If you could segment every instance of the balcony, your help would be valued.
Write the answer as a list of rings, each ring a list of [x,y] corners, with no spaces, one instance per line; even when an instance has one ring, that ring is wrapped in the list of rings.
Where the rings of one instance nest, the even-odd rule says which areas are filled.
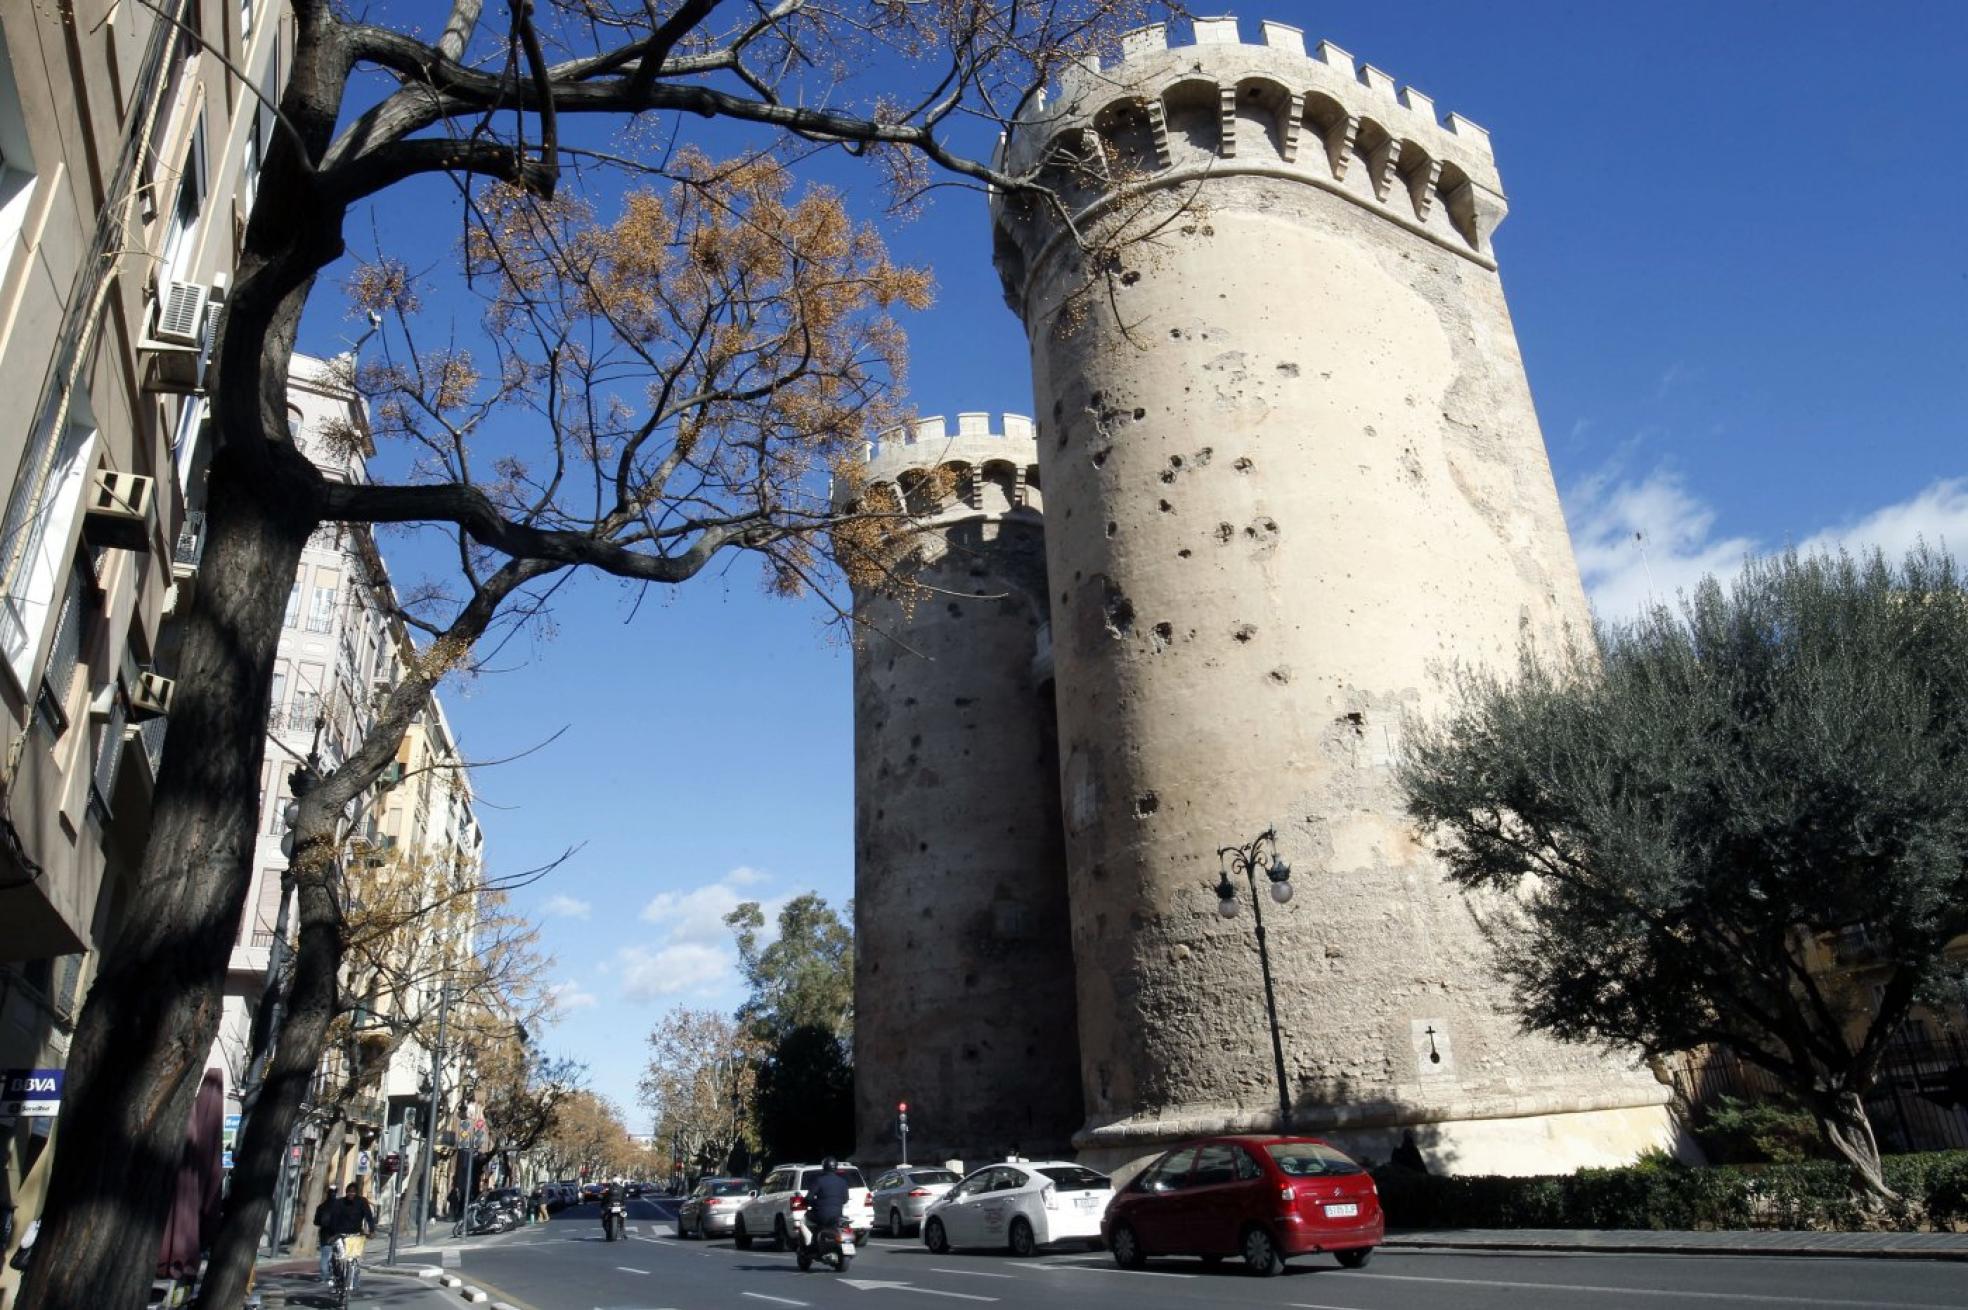
[[[177,539],[174,554],[174,566],[181,575],[195,570],[201,559],[205,541],[205,511],[188,511]]]

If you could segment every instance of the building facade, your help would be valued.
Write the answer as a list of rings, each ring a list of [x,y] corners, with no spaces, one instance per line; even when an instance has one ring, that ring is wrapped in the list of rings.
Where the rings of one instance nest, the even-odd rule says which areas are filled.
[[[9,400],[0,428],[0,483],[6,495],[0,551],[0,1067],[60,1071],[98,947],[112,936],[123,891],[147,836],[151,787],[167,736],[174,611],[197,570],[196,489],[187,478],[204,425],[200,396],[209,330],[235,260],[272,117],[255,92],[278,92],[290,19],[264,0],[166,0],[176,24],[142,6],[89,0],[59,7],[0,1],[0,390]],[[52,1117],[0,1116],[5,1200],[23,1221],[35,1214],[55,1152]],[[0,1299],[17,1276],[0,1263]]]
[[[1455,664],[1513,661],[1522,639],[1551,644],[1588,630],[1587,609],[1490,244],[1506,206],[1486,133],[1340,50],[1268,21],[1246,42],[1235,19],[1201,19],[1179,47],[1160,24],[1127,35],[1119,62],[1075,68],[1007,134],[1007,170],[1039,170],[1075,215],[1074,232],[1035,202],[993,197],[994,252],[1007,300],[1031,339],[1058,746],[1058,807],[1033,806],[1029,821],[1061,824],[1082,1102],[1072,1141],[1090,1163],[1122,1168],[1185,1136],[1278,1127],[1280,1092],[1250,921],[1218,914],[1219,851],[1273,827],[1299,896],[1266,915],[1292,1124],[1384,1160],[1408,1132],[1436,1169],[1525,1174],[1620,1162],[1675,1140],[1666,1087],[1638,1063],[1519,1032],[1506,989],[1491,971],[1476,904],[1455,891],[1411,830],[1393,774],[1404,720],[1443,709]],[[857,1039],[873,1047],[914,1022],[896,997],[866,985],[857,992]],[[910,695],[945,706],[975,674],[964,659],[916,669]],[[857,703],[861,769],[884,750],[893,702]],[[927,839],[942,846],[985,840],[995,831],[952,805]],[[956,1113],[1001,1138],[1004,1112],[987,1082]],[[909,872],[925,898],[965,896],[921,850]],[[1026,993],[1023,1023],[1036,1032],[1062,1019],[1054,994]],[[969,765],[945,752],[925,763],[958,779]],[[896,876],[861,851],[856,880]],[[968,795],[994,791],[996,773],[969,777]],[[1032,965],[1031,951],[999,965],[1014,975]]]

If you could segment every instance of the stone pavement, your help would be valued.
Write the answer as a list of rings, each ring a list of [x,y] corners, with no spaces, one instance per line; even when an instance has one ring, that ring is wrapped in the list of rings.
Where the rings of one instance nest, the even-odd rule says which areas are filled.
[[[1853,1232],[1492,1229],[1390,1230],[1387,1246],[1473,1250],[1797,1256],[1830,1256],[1854,1258],[1890,1258],[1968,1261],[1968,1233]]]

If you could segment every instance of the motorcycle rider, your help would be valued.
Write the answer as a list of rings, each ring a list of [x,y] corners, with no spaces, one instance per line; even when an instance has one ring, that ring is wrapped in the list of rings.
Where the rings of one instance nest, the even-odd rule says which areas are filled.
[[[839,1173],[835,1159],[829,1155],[822,1162],[821,1171],[806,1194],[802,1244],[810,1248],[817,1246],[819,1233],[826,1227],[839,1227],[850,1197],[850,1186]]]
[[[609,1232],[610,1226],[622,1222],[614,1213],[617,1202],[617,1194],[615,1182],[611,1179],[604,1182],[599,1201],[605,1235]]]

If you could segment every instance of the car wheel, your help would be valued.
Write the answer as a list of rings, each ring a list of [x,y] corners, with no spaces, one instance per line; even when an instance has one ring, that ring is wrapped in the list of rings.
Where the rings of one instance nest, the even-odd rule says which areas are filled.
[[[752,1246],[752,1239],[746,1228],[742,1217],[737,1220],[734,1232],[734,1245],[741,1250],[750,1250]]]
[[[889,1236],[899,1239],[905,1236],[906,1228],[900,1210],[892,1207],[889,1218]]]
[[[1285,1264],[1268,1232],[1259,1227],[1253,1227],[1245,1233],[1242,1248],[1243,1259],[1251,1272],[1261,1277],[1271,1277],[1281,1272]]]
[[[1126,1269],[1140,1269],[1146,1262],[1146,1255],[1135,1232],[1129,1224],[1122,1223],[1115,1226],[1110,1239],[1110,1247],[1117,1265]]]
[[[1341,1266],[1351,1269],[1363,1268],[1369,1263],[1374,1253],[1374,1247],[1362,1247],[1335,1252]]]
[[[1008,1230],[1008,1248],[1014,1256],[1025,1258],[1034,1255],[1038,1248],[1033,1230],[1028,1221],[1021,1218],[1013,1221]]]
[[[792,1249],[793,1247],[784,1218],[782,1216],[775,1219],[774,1238],[776,1245],[776,1249],[783,1251]]]
[[[950,1249],[945,1230],[941,1220],[932,1218],[925,1223],[923,1230],[923,1239],[926,1246],[932,1253],[940,1255],[945,1253]]]

